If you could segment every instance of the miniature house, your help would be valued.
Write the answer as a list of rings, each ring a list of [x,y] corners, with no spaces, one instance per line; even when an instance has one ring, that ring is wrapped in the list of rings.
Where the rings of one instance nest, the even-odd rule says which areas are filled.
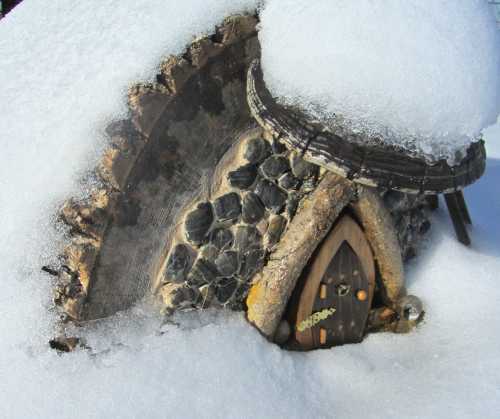
[[[483,175],[485,156],[483,143],[475,143],[459,166],[451,167],[443,160],[432,166],[394,149],[368,148],[353,144],[340,126],[327,132],[296,110],[277,105],[265,87],[258,60],[260,52],[255,16],[235,16],[227,19],[212,36],[196,39],[182,56],[171,57],[162,64],[155,84],[138,84],[129,91],[130,118],[109,124],[107,131],[110,141],[97,172],[104,185],[84,201],[69,200],[61,210],[61,218],[70,226],[72,238],[57,269],[59,284],[55,299],[68,321],[79,322],[109,316],[150,295],[167,316],[177,310],[222,307],[245,311],[248,319],[264,336],[290,349],[305,350],[361,341],[367,332],[379,330],[408,331],[422,318],[423,309],[417,297],[405,295],[403,262],[414,256],[422,237],[430,227],[429,212],[437,206],[436,194],[444,192],[460,241],[468,243],[466,224],[470,221],[460,189]]]

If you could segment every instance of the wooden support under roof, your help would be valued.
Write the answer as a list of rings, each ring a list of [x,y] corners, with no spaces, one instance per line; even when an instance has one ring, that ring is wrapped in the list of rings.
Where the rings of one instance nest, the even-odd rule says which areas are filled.
[[[471,224],[471,221],[463,195],[462,191],[453,193],[444,194],[446,203],[450,214],[457,237],[460,242],[468,247],[471,243],[470,238],[467,229],[466,224]]]

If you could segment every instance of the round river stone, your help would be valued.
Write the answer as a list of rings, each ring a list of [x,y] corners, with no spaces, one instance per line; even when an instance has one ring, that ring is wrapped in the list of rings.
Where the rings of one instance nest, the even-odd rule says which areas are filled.
[[[203,242],[214,220],[213,212],[211,204],[208,202],[198,203],[197,208],[189,213],[186,217],[185,224],[186,236],[187,240],[194,244],[198,245]]]
[[[220,304],[224,304],[232,297],[236,290],[238,286],[238,281],[234,278],[226,278],[221,280],[218,285],[215,292],[216,297]]]
[[[216,216],[219,221],[224,221],[237,219],[241,213],[241,203],[239,194],[232,192],[219,197],[215,200],[213,204]]]
[[[300,187],[301,181],[297,178],[291,173],[287,172],[280,177],[278,183],[282,188],[289,190],[296,190]]]
[[[255,192],[267,208],[276,213],[280,212],[285,204],[288,196],[287,193],[282,190],[275,184],[264,179],[261,179],[258,183],[256,187]]]
[[[292,154],[291,159],[291,168],[293,173],[296,177],[300,179],[304,179],[312,177],[317,175],[319,169],[318,166],[308,162],[303,159],[303,158],[296,154]]]
[[[218,256],[215,262],[217,269],[221,276],[225,277],[229,277],[233,275],[238,271],[239,265],[240,260],[239,253],[235,251],[225,251]]]
[[[167,263],[166,272],[166,276],[169,282],[180,283],[185,281],[187,273],[189,269],[190,261],[190,255],[189,250],[187,246],[183,244],[177,244],[172,250],[169,256]]]
[[[242,206],[242,220],[246,223],[250,224],[254,224],[260,221],[264,216],[265,212],[265,208],[259,197],[253,192],[249,192],[243,197]]]
[[[242,166],[237,169],[228,173],[228,178],[230,185],[236,188],[241,189],[247,189],[251,187],[255,180],[257,175],[257,167],[253,164],[249,164]]]
[[[233,233],[229,229],[225,228],[217,228],[212,231],[209,236],[209,242],[220,250],[228,248],[232,246],[234,239]]]
[[[260,248],[262,239],[261,235],[258,230],[254,226],[246,225],[237,226],[235,236],[234,247],[242,253],[246,252],[252,249]]]
[[[215,283],[216,279],[219,274],[215,265],[211,262],[201,258],[198,258],[191,270],[188,276],[187,282],[190,285],[198,286],[209,283]]]
[[[251,163],[255,163],[257,164],[261,162],[267,158],[271,153],[271,147],[268,142],[261,138],[254,138],[249,140],[246,146],[244,153],[244,158]]]
[[[288,159],[280,156],[272,156],[267,158],[261,166],[261,170],[264,175],[268,178],[272,179],[276,179],[282,174],[290,170]]]

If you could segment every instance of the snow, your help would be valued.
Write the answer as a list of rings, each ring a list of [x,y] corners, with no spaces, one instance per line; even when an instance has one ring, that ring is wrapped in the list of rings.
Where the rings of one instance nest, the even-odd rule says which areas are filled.
[[[486,176],[466,192],[474,222],[473,245],[469,250],[457,243],[449,220],[443,208],[436,215],[429,243],[408,271],[409,290],[423,299],[427,313],[425,324],[409,335],[373,334],[361,344],[308,353],[289,353],[267,343],[238,313],[214,312],[192,313],[176,319],[181,325],[163,324],[158,315],[141,305],[108,320],[92,323],[80,331],[93,349],[60,356],[46,345],[54,332],[55,314],[50,309],[50,280],[39,268],[56,255],[65,235],[53,228],[53,214],[64,198],[84,191],[80,180],[94,164],[103,145],[101,131],[107,119],[123,114],[127,84],[151,76],[162,55],[179,52],[194,34],[211,30],[226,14],[255,6],[251,0],[122,1],[114,0],[96,2],[91,10],[86,2],[54,0],[41,7],[33,0],[26,0],[0,22],[0,141],[1,147],[0,194],[0,418],[224,418],[382,417],[391,418],[497,418],[500,410],[500,327],[500,289],[497,285],[500,268],[500,196],[496,193],[500,179],[500,123],[486,130],[489,158]]]
[[[162,56],[178,53],[197,35],[210,31],[228,14],[255,8],[255,2],[248,0],[189,0],[180,4],[174,1],[129,1],[107,0],[91,7],[85,2],[75,4],[60,0],[49,2],[40,7],[36,1],[25,0],[0,22],[0,96],[1,140],[0,191],[1,270],[3,281],[19,278],[2,292],[0,302],[8,301],[21,291],[13,283],[25,287],[21,295],[40,292],[38,302],[47,291],[40,288],[38,274],[41,254],[48,261],[55,253],[53,243],[60,240],[60,233],[52,230],[52,215],[63,200],[82,188],[80,181],[94,165],[104,144],[102,132],[106,120],[118,118],[126,112],[126,93],[130,83],[147,79],[153,76]],[[15,313],[9,310],[5,315],[11,318],[1,325],[12,333],[32,322],[25,319],[33,304],[30,298]]]
[[[500,37],[492,7],[484,0],[464,0],[452,2],[441,0],[356,0],[321,0],[310,2],[285,0],[268,3],[262,14],[262,28],[259,37],[264,46],[262,60],[266,81],[272,92],[284,103],[299,104],[315,116],[333,125],[338,122],[363,135],[363,141],[371,141],[379,135],[387,144],[401,144],[415,154],[424,156],[430,161],[443,157],[454,163],[455,156],[479,136],[481,130],[495,121],[500,109]]]

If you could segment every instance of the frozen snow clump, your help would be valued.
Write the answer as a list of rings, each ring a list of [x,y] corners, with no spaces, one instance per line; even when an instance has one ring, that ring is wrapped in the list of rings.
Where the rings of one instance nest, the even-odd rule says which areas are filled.
[[[363,134],[363,142],[380,136],[385,143],[402,145],[412,152],[433,159],[445,157],[452,162],[457,153],[478,138],[482,129],[496,120],[500,110],[500,35],[491,6],[484,0],[462,0],[458,2],[439,0],[356,0],[319,0],[312,2],[284,0],[268,2],[262,14],[262,26],[259,36],[263,46],[263,67],[268,88],[283,102],[299,103],[315,116],[326,117],[329,123],[335,123],[341,118],[349,129]]]

